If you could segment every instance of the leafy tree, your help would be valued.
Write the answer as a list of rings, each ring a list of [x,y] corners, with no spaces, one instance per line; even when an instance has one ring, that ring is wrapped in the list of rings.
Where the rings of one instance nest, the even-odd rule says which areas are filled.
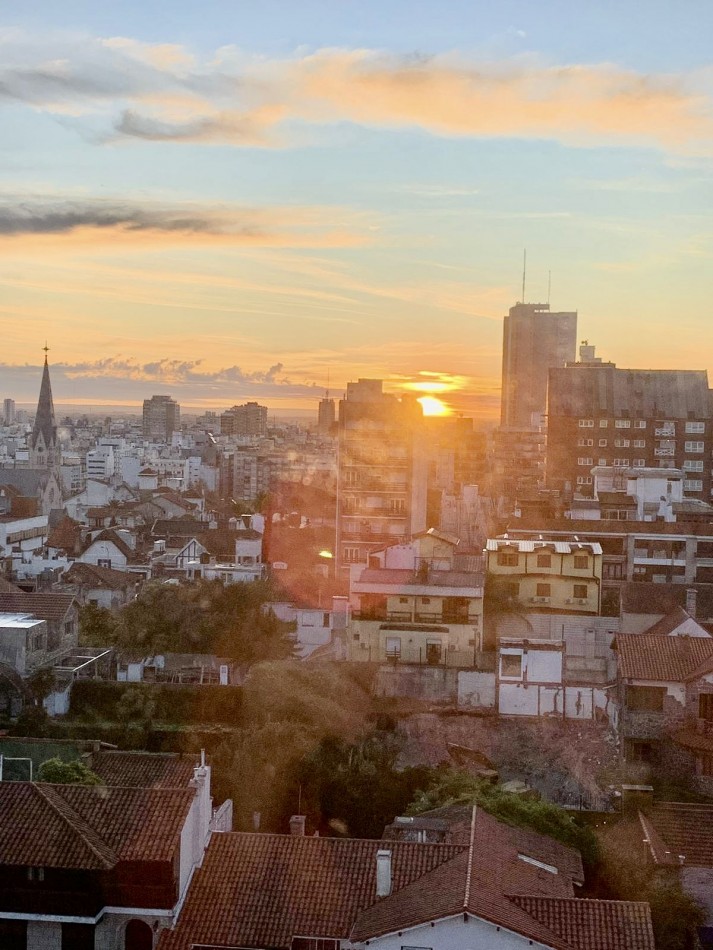
[[[81,760],[76,760],[68,762],[63,761],[56,757],[45,761],[39,767],[37,781],[58,784],[69,784],[98,785],[103,784],[101,778],[95,773]]]
[[[502,787],[484,782],[463,771],[448,769],[436,773],[434,782],[424,790],[419,791],[407,812],[414,815],[439,807],[452,804],[478,805],[499,820],[514,826],[526,827],[551,837],[581,852],[585,866],[594,867],[599,859],[599,847],[596,837],[588,827],[577,824],[564,808],[547,802],[524,799],[520,796],[503,791]]]
[[[118,622],[116,616],[109,610],[93,604],[87,604],[80,609],[79,616],[79,641],[82,646],[103,646],[110,645],[116,642]]]
[[[45,698],[53,691],[55,684],[55,674],[51,668],[43,668],[35,671],[30,677],[28,683],[29,690],[36,704],[40,705]]]

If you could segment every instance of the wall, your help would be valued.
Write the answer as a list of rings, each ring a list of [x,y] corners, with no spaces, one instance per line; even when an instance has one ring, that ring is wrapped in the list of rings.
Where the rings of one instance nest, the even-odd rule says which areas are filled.
[[[418,947],[430,950],[519,950],[524,947],[544,948],[548,945],[530,940],[502,927],[498,927],[481,919],[469,916],[464,920],[463,914],[436,922],[434,926],[426,925],[406,930],[399,934],[390,934],[369,941],[370,950],[400,950],[404,946]]]
[[[475,710],[495,710],[496,702],[496,680],[495,673],[491,672],[470,671],[460,670],[457,676],[457,702],[459,708]]]
[[[458,695],[458,670],[440,667],[396,665],[387,664],[379,667],[374,683],[375,695],[389,697],[409,697],[431,702],[456,704]]]

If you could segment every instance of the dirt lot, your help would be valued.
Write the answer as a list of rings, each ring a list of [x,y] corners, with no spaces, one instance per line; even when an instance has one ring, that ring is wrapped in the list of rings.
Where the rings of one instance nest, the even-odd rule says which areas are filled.
[[[448,746],[454,744],[481,752],[490,759],[503,781],[519,779],[538,790],[545,799],[578,807],[581,796],[583,807],[598,807],[602,794],[595,779],[603,769],[614,765],[617,759],[616,742],[606,726],[594,723],[577,723],[558,720],[520,721],[485,718],[468,715],[440,715],[436,713],[417,713],[399,719],[399,729],[406,739],[401,757],[401,765],[408,766],[420,764],[437,765],[441,763],[457,764]]]

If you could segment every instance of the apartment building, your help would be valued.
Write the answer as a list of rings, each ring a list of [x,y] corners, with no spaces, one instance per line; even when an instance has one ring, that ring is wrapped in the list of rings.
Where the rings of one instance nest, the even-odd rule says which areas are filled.
[[[486,546],[486,569],[487,583],[505,599],[524,605],[528,611],[560,612],[570,614],[599,614],[601,609],[602,547],[598,542],[554,540],[550,538],[533,540],[520,540],[507,536],[488,540]]]
[[[614,363],[599,362],[593,359],[550,370],[548,396],[547,481],[550,487],[592,496],[594,481],[593,468],[602,466],[624,471],[641,468],[679,469],[684,473],[683,492],[686,497],[708,501],[711,496],[711,452],[713,441],[708,380],[706,371],[682,370],[634,370],[617,368]]]
[[[384,394],[382,380],[362,379],[348,384],[346,398],[339,402],[338,450],[337,524],[336,541],[337,566],[341,569],[355,563],[366,564],[369,553],[384,546],[404,541],[426,528],[428,455],[425,430],[421,405],[414,399]]]
[[[143,402],[143,434],[145,438],[161,442],[171,442],[172,434],[180,429],[180,405],[168,395],[155,395]]]
[[[220,415],[220,429],[221,435],[234,436],[263,437],[267,434],[267,424],[268,412],[267,407],[262,406],[255,402],[249,402],[242,405],[236,405]]]

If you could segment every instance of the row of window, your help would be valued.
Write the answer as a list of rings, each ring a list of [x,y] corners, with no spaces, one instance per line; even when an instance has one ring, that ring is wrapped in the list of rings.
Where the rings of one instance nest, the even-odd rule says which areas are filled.
[[[508,566],[517,567],[519,564],[519,553],[502,551],[497,554],[497,564],[500,566]],[[589,568],[589,556],[585,554],[580,555],[574,555],[573,562],[574,569],[581,570],[585,570]],[[552,566],[552,555],[547,553],[536,554],[536,567],[548,568]]]
[[[616,439],[613,443],[616,448],[627,448],[632,445],[631,441],[627,439]],[[595,444],[593,439],[587,439],[579,438],[577,445],[581,446],[591,447]],[[633,445],[634,448],[646,448],[646,440],[633,440]],[[608,447],[608,439],[598,439],[598,447]]]
[[[646,420],[615,419],[614,422],[614,428],[626,429],[630,428],[641,429],[647,429],[647,424]],[[705,434],[705,422],[694,421],[685,422],[685,432],[688,434]],[[662,434],[671,435],[675,434],[675,423],[671,422],[661,422],[656,425]],[[585,419],[580,418],[578,422],[579,428],[593,428],[595,425],[595,419]],[[598,426],[601,428],[607,428],[609,424],[609,419],[598,419]]]
[[[615,467],[646,467],[646,459],[640,458],[631,460],[624,458],[614,458],[611,464]],[[593,457],[578,457],[577,462],[578,466],[585,466],[592,467],[594,463]],[[608,462],[606,458],[600,457],[597,464],[600,466],[607,466]]]

